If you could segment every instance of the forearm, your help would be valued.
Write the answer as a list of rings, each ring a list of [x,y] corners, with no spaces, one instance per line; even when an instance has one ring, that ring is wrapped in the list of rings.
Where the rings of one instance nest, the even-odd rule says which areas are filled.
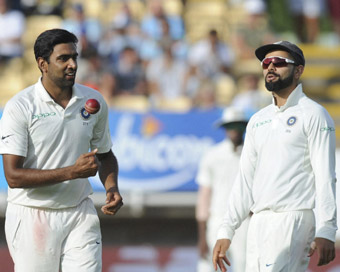
[[[99,173],[100,179],[104,186],[106,191],[106,198],[105,205],[101,209],[104,214],[111,215],[115,215],[118,211],[123,205],[123,200],[118,188],[118,163],[116,158],[110,149],[109,152],[102,154],[97,154],[97,157],[100,162],[99,169]]]
[[[29,169],[21,168],[17,169],[10,174],[5,171],[6,179],[10,188],[30,188],[50,185],[73,179],[74,178],[74,174],[71,166],[68,167],[60,168],[51,170]]]
[[[25,188],[45,186],[58,183],[69,180],[80,178],[86,178],[90,176],[94,176],[97,172],[98,166],[95,160],[95,156],[97,149],[88,153],[81,155],[73,165],[54,169],[43,169],[25,168],[24,165],[25,158],[24,157],[8,154],[3,154],[3,162],[5,175],[10,188]]]
[[[197,221],[198,233],[198,240],[200,241],[204,241],[206,240],[206,236],[207,226],[206,221]]]
[[[329,240],[335,242],[336,238],[337,224],[337,217],[336,194],[336,180],[334,177],[333,181],[329,181],[328,187],[326,184],[322,184],[323,186],[319,184],[316,185],[316,208],[317,218],[316,216],[317,222],[316,237],[328,239]]]
[[[113,154],[111,150],[110,152],[103,154],[97,154],[97,158],[98,158],[100,162],[99,170],[99,175],[100,179],[103,184],[106,191],[113,190],[118,190],[118,163],[116,158],[114,154]]]

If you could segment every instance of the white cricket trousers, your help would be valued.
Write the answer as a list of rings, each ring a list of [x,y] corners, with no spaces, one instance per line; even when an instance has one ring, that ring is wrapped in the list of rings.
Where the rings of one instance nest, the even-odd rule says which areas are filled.
[[[9,203],[6,211],[5,230],[8,247],[13,260],[16,272],[93,272],[101,272],[102,266],[102,245],[99,219],[93,203],[91,199],[87,198],[76,207],[61,209],[45,209],[28,207]]]
[[[252,215],[250,221],[248,230],[247,255],[246,272],[302,272],[306,271],[309,263],[309,259],[308,255],[310,246],[315,236],[315,219],[313,210],[303,210],[301,211],[280,212],[264,211]]]

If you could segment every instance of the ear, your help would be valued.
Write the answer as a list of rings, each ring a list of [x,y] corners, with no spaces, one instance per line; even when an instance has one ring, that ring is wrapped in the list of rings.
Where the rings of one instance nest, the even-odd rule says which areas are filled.
[[[46,60],[41,57],[40,56],[37,60],[37,63],[39,68],[42,73],[47,73],[48,69],[48,64]]]
[[[304,70],[304,66],[302,65],[300,65],[295,68],[294,77],[297,79],[299,79],[301,76]]]

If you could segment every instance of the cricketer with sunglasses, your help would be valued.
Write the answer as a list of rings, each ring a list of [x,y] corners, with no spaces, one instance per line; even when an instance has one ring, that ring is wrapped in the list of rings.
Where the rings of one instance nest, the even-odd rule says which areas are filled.
[[[218,233],[213,255],[213,264],[216,271],[218,267],[224,272],[230,263],[226,255],[235,231],[251,211],[253,215],[249,224],[247,240],[246,267],[247,272],[269,271],[274,272],[297,272],[306,271],[311,257],[316,250],[318,266],[325,265],[335,259],[335,238],[337,228],[335,190],[336,186],[335,163],[335,133],[334,122],[324,108],[306,96],[299,80],[304,70],[305,60],[302,50],[296,45],[286,41],[260,46],[254,53],[261,62],[266,88],[273,94],[273,103],[253,115],[247,126],[245,140],[240,162],[240,170],[228,200],[228,208]]]

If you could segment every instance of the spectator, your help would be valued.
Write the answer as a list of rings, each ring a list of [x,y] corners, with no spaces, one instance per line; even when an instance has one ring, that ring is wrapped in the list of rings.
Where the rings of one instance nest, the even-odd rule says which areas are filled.
[[[274,33],[269,29],[268,24],[266,8],[266,3],[262,0],[245,0],[243,4],[246,12],[246,17],[243,23],[237,26],[232,35],[232,44],[236,54],[239,59],[246,60],[253,59],[254,51],[257,48],[261,45],[274,42],[276,40]]]
[[[36,0],[20,0],[20,6],[25,15],[28,16],[36,14],[39,15],[57,15],[61,17],[64,6],[65,0],[42,1]],[[16,2],[18,1],[14,1],[12,2]]]
[[[116,79],[117,85],[117,93],[115,94],[122,95],[120,94],[129,95],[146,95],[146,86],[145,75],[144,70],[141,64],[140,59],[137,52],[131,47],[125,47],[122,51],[118,62],[114,70],[114,74]]]
[[[156,104],[158,100],[163,99],[174,99],[186,95],[184,91],[184,82],[185,76],[188,68],[184,61],[176,59],[173,54],[172,48],[171,44],[163,47],[164,54],[157,58],[150,61],[146,71],[147,81],[148,79],[151,100],[153,100]]]
[[[333,28],[337,36],[338,41],[340,42],[340,1],[336,0],[327,0],[328,2],[328,9],[330,16]]]
[[[206,80],[201,80],[198,84],[197,89],[194,95],[191,97],[193,106],[197,108],[204,109],[211,109],[216,107],[216,90],[217,88],[216,83],[209,79],[204,79]]]
[[[168,20],[164,17],[159,18],[159,22],[161,26],[161,35],[160,39],[156,40],[152,38],[148,37],[144,37],[140,49],[140,54],[146,66],[149,61],[155,58],[160,57],[163,53],[163,48],[171,44],[172,49],[172,53],[176,58],[180,58],[184,60],[186,57],[188,47],[186,42],[182,39],[178,40],[173,39],[170,32],[170,26]]]
[[[104,73],[105,67],[102,60],[99,56],[97,52],[94,48],[89,48],[86,54],[86,58],[79,58],[78,60],[77,79],[77,83],[79,83],[85,85],[94,89],[99,90],[99,86],[101,81],[102,74]]]
[[[104,33],[102,39],[100,40],[98,48],[99,54],[110,62],[113,62],[115,66],[119,59],[122,50],[127,47],[132,47],[139,53],[142,41],[142,37],[140,27],[138,23],[132,16],[130,8],[127,3],[123,3],[119,12],[114,16],[112,21],[108,28]]]
[[[115,77],[111,71],[108,70],[103,72],[100,78],[99,89],[100,93],[102,94],[108,106],[112,106],[114,97],[117,92],[117,81]]]
[[[210,30],[207,37],[201,40],[196,43],[189,49],[188,56],[188,60],[191,66],[195,67],[200,77],[207,78],[218,78],[221,74],[225,74],[229,73],[235,57],[232,48],[228,45],[219,39],[218,34],[216,30]]]
[[[92,48],[97,48],[99,42],[101,38],[102,32],[102,27],[100,23],[97,19],[93,18],[88,18],[85,16],[85,12],[82,4],[78,3],[71,6],[71,13],[62,23],[62,28],[67,30],[75,34],[79,41],[79,48],[81,57],[86,57],[87,52],[92,50]]]
[[[231,106],[235,107],[240,108],[245,112],[251,115],[256,112],[260,109],[270,104],[272,100],[272,96],[267,92],[261,90],[259,87],[260,74],[250,71],[240,76],[238,87],[239,85],[239,92],[235,96],[231,102]]]
[[[229,97],[233,96],[235,83],[232,74],[231,76],[232,67],[235,57],[234,51],[232,49],[228,44],[219,39],[217,31],[213,29],[209,31],[207,37],[195,43],[188,51],[188,60],[190,67],[190,73],[187,79],[188,84],[186,86],[191,88],[190,91],[191,96],[195,96],[198,95],[198,101],[209,98],[213,98],[218,105],[226,107],[225,98],[230,102]],[[210,84],[214,86],[214,96],[209,95],[205,95],[201,93],[207,86],[206,81],[212,81]],[[199,86],[199,89],[193,89],[194,86]]]
[[[77,83],[79,83],[94,89],[100,92],[103,96],[107,104],[111,107],[112,99],[117,92],[117,82],[115,77],[111,69],[107,66],[105,64],[102,58],[98,54],[96,50],[92,48],[92,51],[88,50],[87,54],[87,58],[81,58],[78,60],[77,79]]]
[[[106,60],[107,64],[111,64],[116,65],[119,59],[120,54],[125,47],[129,47],[133,48],[138,51],[142,42],[142,39],[140,34],[140,30],[138,25],[134,23],[128,26],[125,26],[117,24],[112,24],[104,34],[102,38],[99,42],[98,51],[101,57]]]
[[[323,0],[287,0],[294,20],[293,27],[294,25],[296,35],[300,42],[307,43],[312,43],[316,42],[320,32],[319,25],[320,16],[322,11],[323,5]]]
[[[142,20],[141,25],[142,32],[152,39],[159,40],[162,38],[162,24],[161,19],[164,18],[167,20],[170,28],[170,35],[173,40],[179,40],[183,38],[185,34],[184,24],[181,16],[173,15],[167,15],[163,7],[161,0],[149,0],[149,11]]]
[[[125,28],[134,23],[136,23],[135,19],[133,18],[132,13],[130,7],[128,3],[124,2],[123,4],[122,2],[120,9],[117,14],[113,17],[112,23],[119,28]]]
[[[22,37],[25,30],[26,21],[24,15],[20,11],[16,10],[11,10],[10,4],[10,0],[0,0],[0,53],[0,65],[12,58],[21,56],[23,52]]]

